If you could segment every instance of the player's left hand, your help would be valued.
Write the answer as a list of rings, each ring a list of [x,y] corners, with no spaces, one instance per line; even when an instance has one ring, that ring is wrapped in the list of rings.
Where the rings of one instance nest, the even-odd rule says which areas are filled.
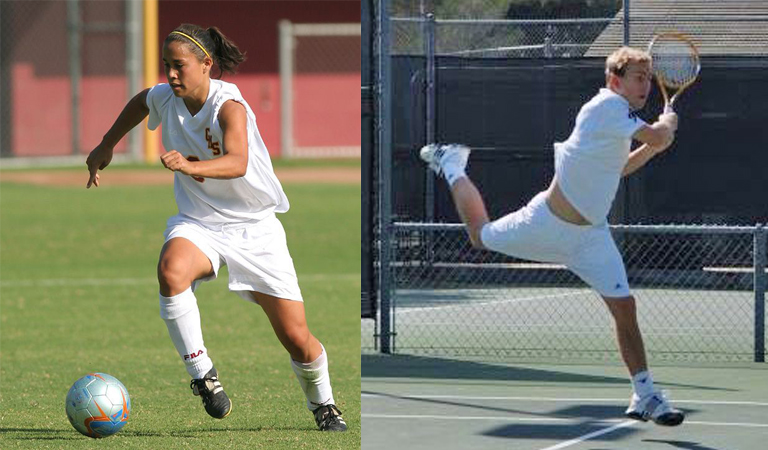
[[[175,172],[177,171],[182,173],[186,175],[190,175],[189,170],[192,163],[185,158],[176,150],[172,150],[160,156],[161,161],[165,168]]]

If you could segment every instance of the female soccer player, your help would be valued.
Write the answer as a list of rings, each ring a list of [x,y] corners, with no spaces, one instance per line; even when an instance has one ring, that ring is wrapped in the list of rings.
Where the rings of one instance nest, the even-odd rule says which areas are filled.
[[[235,85],[210,77],[215,63],[222,72],[234,73],[237,66],[245,60],[245,55],[215,27],[206,29],[184,23],[166,37],[162,50],[167,82],[147,89],[130,100],[114,124],[86,160],[90,176],[87,187],[100,185],[98,170],[110,164],[114,147],[124,135],[149,115],[148,128],[154,130],[162,123],[162,138],[166,153],[161,156],[162,164],[174,173],[174,190],[179,212],[168,221],[158,267],[160,291],[160,315],[165,320],[170,336],[192,379],[191,386],[194,395],[201,396],[206,412],[214,418],[225,418],[231,411],[232,403],[224,391],[203,340],[199,310],[194,292],[200,282],[215,279],[222,264],[229,266],[229,289],[262,307],[280,341],[290,355],[291,363],[320,431],[344,431],[347,427],[334,401],[329,376],[326,350],[307,328],[302,297],[282,226],[274,214],[288,211],[289,203],[273,170],[268,152],[261,138],[253,112]]]
[[[636,315],[635,300],[629,289],[624,264],[608,228],[607,217],[621,178],[637,170],[672,143],[677,126],[677,115],[673,112],[660,115],[658,121],[650,126],[633,113],[644,107],[651,87],[651,56],[643,51],[622,47],[606,59],[606,86],[580,109],[571,135],[564,143],[555,143],[555,175],[548,189],[538,194],[524,208],[491,222],[480,194],[464,172],[471,149],[457,144],[442,145],[430,144],[421,149],[420,155],[436,173],[447,179],[457,211],[466,225],[472,245],[524,259],[564,264],[598,292],[603,298],[614,318],[620,352],[632,378],[633,394],[626,415],[634,419],[672,426],[682,424],[684,413],[671,407],[665,397],[655,389],[646,361],[643,342]],[[644,144],[630,152],[632,139]]]

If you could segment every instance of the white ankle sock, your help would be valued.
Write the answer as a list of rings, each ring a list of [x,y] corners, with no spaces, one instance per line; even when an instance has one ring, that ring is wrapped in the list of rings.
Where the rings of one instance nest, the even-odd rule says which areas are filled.
[[[202,378],[214,365],[209,357],[203,340],[200,315],[195,295],[190,287],[186,291],[171,297],[165,297],[160,293],[160,315],[165,321],[169,334],[191,377],[197,379]]]
[[[297,377],[303,391],[307,399],[307,408],[312,411],[320,406],[328,404],[335,404],[330,383],[330,379],[328,369],[327,355],[324,346],[322,352],[317,359],[309,363],[303,363],[295,361],[291,358],[291,363],[293,370]]]
[[[641,398],[645,397],[655,392],[655,389],[652,376],[650,372],[646,370],[646,371],[639,372],[632,377],[632,385],[635,393]]]

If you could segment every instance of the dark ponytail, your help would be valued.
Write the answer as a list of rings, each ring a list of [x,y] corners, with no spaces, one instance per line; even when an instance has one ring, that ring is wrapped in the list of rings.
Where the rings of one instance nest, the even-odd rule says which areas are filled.
[[[216,62],[222,72],[227,72],[235,75],[237,66],[246,60],[245,53],[241,52],[234,42],[228,39],[216,26],[208,28],[207,32],[214,45]]]
[[[238,65],[246,59],[245,53],[240,51],[236,44],[230,40],[216,27],[210,27],[207,30],[197,25],[191,24],[182,24],[173,31],[165,40],[166,43],[173,41],[183,42],[187,45],[191,52],[197,56],[198,60],[203,61],[206,56],[210,56],[214,63],[219,67],[220,71],[218,78],[225,72],[235,75]]]

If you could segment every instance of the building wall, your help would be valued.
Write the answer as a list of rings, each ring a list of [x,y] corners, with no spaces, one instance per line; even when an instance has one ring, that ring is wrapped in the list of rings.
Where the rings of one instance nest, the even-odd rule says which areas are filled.
[[[49,1],[14,2],[3,7],[3,23],[11,25],[3,29],[3,64],[10,74],[9,91],[2,101],[10,102],[9,119],[12,153],[16,156],[71,155],[71,92],[68,61],[69,53],[66,30],[67,2]],[[166,35],[181,23],[194,23],[205,27],[217,26],[247,54],[248,59],[239,67],[239,74],[222,78],[237,85],[256,114],[260,131],[271,154],[280,154],[280,85],[278,73],[278,21],[285,19],[295,23],[360,23],[360,2],[355,0],[325,1],[277,0],[273,1],[181,1],[161,0],[159,4],[159,49]],[[337,70],[331,75],[309,71],[298,74],[293,87],[295,97],[307,106],[295,113],[297,138],[304,145],[325,145],[329,142],[339,145],[360,145],[359,108],[359,88],[360,74],[358,50],[356,61]],[[125,73],[125,40],[123,31],[91,31],[82,37],[81,126],[80,152],[86,154],[96,146],[122,110],[129,98]],[[90,2],[81,2],[82,19],[85,23],[104,22],[125,22],[125,2]],[[151,84],[166,81],[162,71]],[[116,152],[125,152],[125,141],[116,146]],[[328,115],[329,107],[336,113]]]

